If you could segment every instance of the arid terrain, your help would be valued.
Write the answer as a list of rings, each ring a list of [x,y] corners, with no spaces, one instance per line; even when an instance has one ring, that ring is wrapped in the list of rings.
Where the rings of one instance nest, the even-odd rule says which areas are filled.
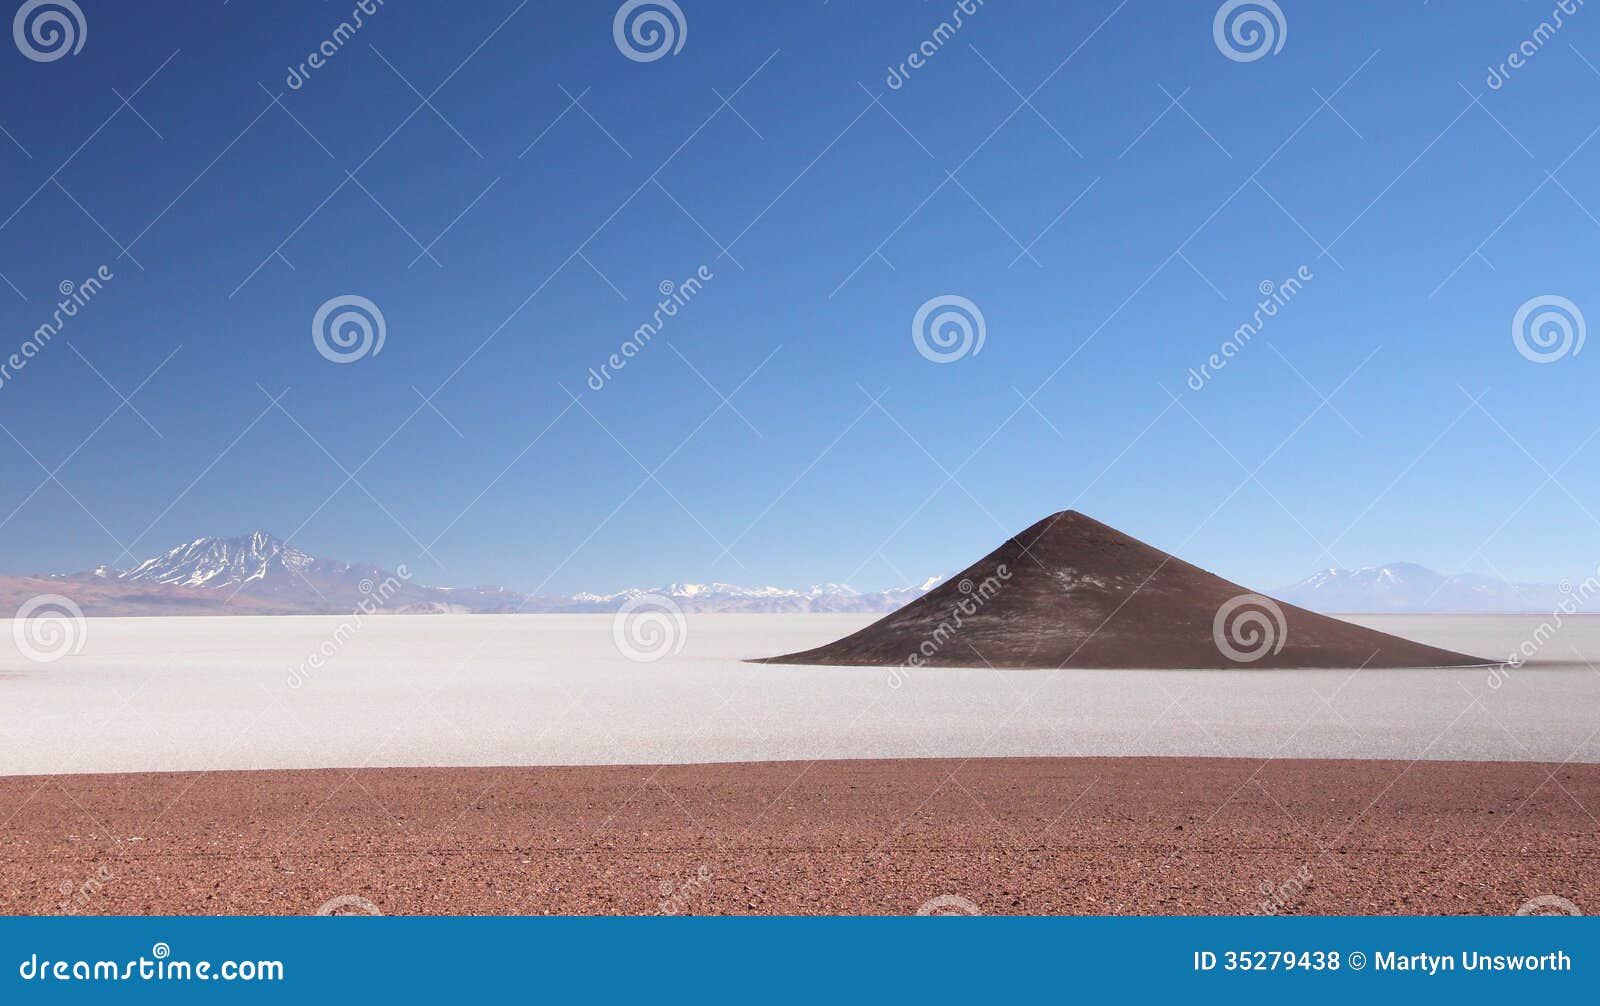
[[[926,904],[990,912],[1450,912],[1511,913],[1535,896],[1599,904],[1600,676],[1588,663],[1600,647],[1600,622],[1574,618],[1545,643],[1546,661],[1515,668],[1249,670],[926,668],[895,680],[882,669],[751,664],[745,658],[775,647],[800,648],[856,630],[870,615],[693,615],[657,660],[632,659],[619,649],[610,615],[86,619],[79,648],[50,663],[31,662],[0,633],[0,909],[12,912],[314,912],[335,898],[361,898],[383,912],[914,912]],[[1366,619],[1367,625],[1469,652],[1510,653],[1542,623],[1524,616],[1404,616]]]
[[[781,648],[798,649],[853,632],[871,615],[693,615],[651,649],[619,650],[616,620],[606,615],[313,616],[85,619],[80,648],[51,663],[30,662],[0,630],[0,775],[281,768],[614,764],[947,757],[1126,755],[1477,760],[1600,761],[1600,677],[1582,660],[1600,651],[1600,618],[1573,619],[1543,648],[1549,659],[1506,672],[1498,668],[1130,669],[1001,670],[987,667],[899,669],[762,664],[745,658]],[[1465,652],[1508,653],[1539,632],[1541,620],[1524,616],[1387,616],[1366,624]]]
[[[1600,903],[1600,846],[1588,808],[1600,808],[1600,766],[1497,763],[1094,758],[876,761],[625,767],[346,770],[0,778],[0,910],[16,913],[314,913],[333,900],[359,898],[383,913],[913,914],[924,907],[1001,914],[1050,913],[1514,913],[1532,898],[1554,895],[1587,909]]]

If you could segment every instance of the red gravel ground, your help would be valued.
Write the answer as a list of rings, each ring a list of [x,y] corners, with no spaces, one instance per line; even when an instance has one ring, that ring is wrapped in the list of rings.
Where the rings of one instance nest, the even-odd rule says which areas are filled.
[[[912,913],[936,896],[957,895],[986,913],[1256,913],[1267,907],[1285,913],[1512,913],[1536,895],[1559,895],[1590,911],[1600,910],[1600,821],[1600,765],[1118,758],[870,761],[650,767],[323,770],[0,778],[0,909],[7,913],[167,914],[311,914],[332,898],[359,895],[387,914],[684,913]]]

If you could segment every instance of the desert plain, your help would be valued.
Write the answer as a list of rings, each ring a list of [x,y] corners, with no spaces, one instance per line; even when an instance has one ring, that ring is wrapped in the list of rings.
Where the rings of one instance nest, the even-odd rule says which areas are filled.
[[[821,913],[1514,912],[1537,897],[1600,905],[1600,644],[1600,619],[1570,617],[1526,665],[1510,668],[1251,670],[1025,670],[792,666],[746,662],[752,657],[806,649],[860,628],[871,616],[689,615],[679,647],[642,662],[622,652],[610,616],[434,616],[178,618],[89,619],[81,650],[49,664],[32,663],[0,632],[0,910],[10,913],[314,913],[334,903],[391,913]],[[1354,616],[1368,627],[1467,653],[1508,655],[1540,632],[1538,616]]]

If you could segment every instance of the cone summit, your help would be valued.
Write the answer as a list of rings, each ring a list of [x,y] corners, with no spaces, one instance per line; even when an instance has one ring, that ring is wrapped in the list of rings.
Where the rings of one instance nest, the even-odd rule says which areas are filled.
[[[1228,668],[1432,667],[1488,664],[1492,661],[1419,643],[1275,601],[1210,573],[1071,509],[1042,519],[917,600],[832,644],[760,661],[787,664],[935,667],[1057,668]]]

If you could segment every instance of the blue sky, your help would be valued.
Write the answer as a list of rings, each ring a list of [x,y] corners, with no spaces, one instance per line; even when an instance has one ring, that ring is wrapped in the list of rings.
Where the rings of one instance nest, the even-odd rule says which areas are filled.
[[[885,77],[952,17],[953,2],[751,4],[682,0],[682,48],[648,62],[626,58],[613,36],[614,3],[385,4],[296,89],[285,78],[347,20],[355,3],[81,3],[84,46],[51,62],[0,52],[0,311],[7,355],[53,315],[59,284],[107,268],[114,279],[0,390],[0,568],[17,573],[127,562],[197,536],[266,528],[317,554],[411,565],[423,580],[567,591],[689,580],[880,587],[953,571],[1044,514],[1070,505],[1231,578],[1270,588],[1321,567],[1402,559],[1539,581],[1590,573],[1599,558],[1594,350],[1538,365],[1517,352],[1511,322],[1529,299],[1558,295],[1600,318],[1593,267],[1600,247],[1600,11],[1577,10],[1495,89],[1485,77],[1551,16],[1549,4],[1281,3],[1282,48],[1249,61],[1226,58],[1207,2],[983,3],[894,89]],[[310,325],[322,303],[350,294],[371,299],[385,318],[383,351],[341,366],[317,353]],[[911,322],[925,301],[967,297],[984,316],[982,351],[939,365],[916,351]],[[660,287],[704,268],[712,278],[600,392],[585,382],[656,310]],[[1199,392],[1185,380],[1253,317],[1261,286],[1304,269],[1312,277]]]

